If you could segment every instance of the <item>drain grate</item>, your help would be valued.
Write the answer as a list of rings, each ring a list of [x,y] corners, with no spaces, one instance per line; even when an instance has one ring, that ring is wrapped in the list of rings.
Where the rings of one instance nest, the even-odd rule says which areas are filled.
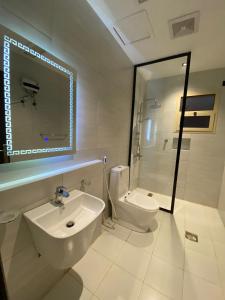
[[[187,231],[185,231],[185,238],[186,238],[191,241],[194,242],[196,242],[197,244],[198,240],[198,235]]]

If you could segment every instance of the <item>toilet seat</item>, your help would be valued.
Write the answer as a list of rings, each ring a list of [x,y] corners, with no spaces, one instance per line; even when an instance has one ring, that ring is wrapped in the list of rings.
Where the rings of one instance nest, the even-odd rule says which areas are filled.
[[[155,211],[159,209],[159,206],[157,202],[154,198],[150,198],[150,197],[140,193],[134,192],[124,197],[125,202],[127,202],[139,208],[141,208],[150,211]]]

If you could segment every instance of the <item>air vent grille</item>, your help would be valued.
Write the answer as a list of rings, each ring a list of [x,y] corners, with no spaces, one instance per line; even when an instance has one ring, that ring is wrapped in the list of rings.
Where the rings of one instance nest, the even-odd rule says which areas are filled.
[[[169,21],[169,26],[171,37],[172,38],[178,38],[187,35],[192,34],[198,31],[199,27],[199,16],[200,16],[199,12],[194,12],[194,13],[183,16]]]

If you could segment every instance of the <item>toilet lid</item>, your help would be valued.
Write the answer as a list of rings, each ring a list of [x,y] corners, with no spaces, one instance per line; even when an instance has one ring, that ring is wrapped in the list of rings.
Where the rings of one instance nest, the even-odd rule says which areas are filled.
[[[132,194],[130,194],[126,199],[126,201],[134,205],[144,209],[153,211],[154,210],[158,210],[159,208],[159,206],[157,202],[154,198],[146,196],[147,195],[136,193]]]

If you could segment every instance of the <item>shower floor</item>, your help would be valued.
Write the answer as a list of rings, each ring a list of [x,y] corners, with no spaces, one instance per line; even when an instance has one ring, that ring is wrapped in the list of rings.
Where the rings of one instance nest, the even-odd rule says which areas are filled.
[[[147,194],[152,193],[154,197],[154,198],[158,203],[160,207],[170,210],[171,208],[171,196],[166,195],[162,194],[156,193],[152,191],[141,188],[136,188],[136,192],[137,191],[140,193],[144,193],[142,194],[149,195]],[[176,198],[176,200],[181,201],[183,200],[181,200]]]

